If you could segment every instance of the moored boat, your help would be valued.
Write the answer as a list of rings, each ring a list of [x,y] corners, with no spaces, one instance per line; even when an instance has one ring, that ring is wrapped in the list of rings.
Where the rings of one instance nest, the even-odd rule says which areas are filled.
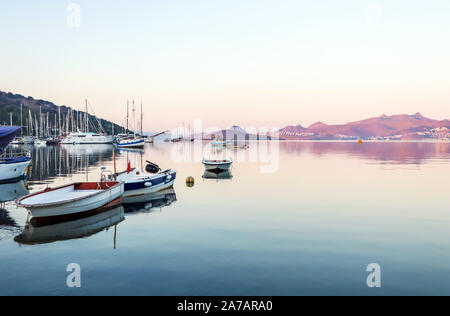
[[[121,181],[125,184],[124,188],[124,192],[122,200],[124,203],[133,202],[132,200],[138,197],[143,196],[147,194],[156,192],[172,187],[176,179],[176,170],[168,170],[160,172],[156,174],[152,175],[147,174],[141,170],[132,169],[128,172],[124,172],[117,175],[117,181]]]
[[[145,144],[145,140],[143,139],[137,138],[134,138],[130,139],[123,139],[117,142],[117,147],[120,148],[144,148]]]
[[[16,200],[16,205],[26,208],[36,223],[43,221],[65,219],[69,219],[84,213],[88,213],[100,208],[119,202],[124,190],[124,182],[110,181],[112,182],[92,182],[74,183],[54,188],[48,188],[42,191],[20,198]]]
[[[0,183],[17,182],[24,178],[27,169],[31,162],[31,156],[29,152],[25,155],[21,154],[8,154],[4,152],[5,149],[8,145],[14,138],[16,134],[20,127],[10,127],[0,126]]]
[[[218,172],[223,171],[229,171],[233,163],[233,161],[230,157],[229,159],[203,159],[202,163],[205,167],[206,170],[210,171],[214,171]]]

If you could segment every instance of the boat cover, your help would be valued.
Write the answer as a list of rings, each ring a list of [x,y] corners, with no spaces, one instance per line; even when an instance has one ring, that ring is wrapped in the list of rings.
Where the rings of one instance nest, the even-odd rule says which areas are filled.
[[[9,143],[13,140],[18,130],[20,130],[20,127],[12,126],[0,126],[0,152],[4,150]]]

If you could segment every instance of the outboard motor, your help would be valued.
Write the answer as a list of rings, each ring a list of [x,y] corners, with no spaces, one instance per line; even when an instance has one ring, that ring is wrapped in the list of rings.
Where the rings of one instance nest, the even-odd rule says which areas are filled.
[[[146,172],[154,174],[159,173],[157,172],[161,171],[161,168],[157,165],[149,161],[145,161],[149,164],[146,165]]]

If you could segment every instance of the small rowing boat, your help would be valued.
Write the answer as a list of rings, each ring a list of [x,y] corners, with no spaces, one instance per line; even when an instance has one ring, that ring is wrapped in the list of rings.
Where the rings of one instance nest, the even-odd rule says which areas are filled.
[[[86,182],[82,183],[74,183],[54,188],[48,188],[42,191],[20,198],[16,200],[16,205],[26,208],[36,224],[37,222],[59,219],[68,219],[79,216],[82,213],[88,213],[103,207],[114,204],[119,201],[124,191],[124,183],[120,182]]]
[[[230,170],[232,163],[233,165],[233,161],[230,157],[230,159],[223,159],[219,160],[213,159],[203,159],[202,163],[205,167],[206,170],[215,172],[226,171]]]

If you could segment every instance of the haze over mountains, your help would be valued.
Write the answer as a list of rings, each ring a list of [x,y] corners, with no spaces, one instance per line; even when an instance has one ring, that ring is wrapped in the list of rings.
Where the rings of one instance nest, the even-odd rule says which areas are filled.
[[[450,120],[435,120],[427,118],[419,113],[412,115],[395,115],[391,116],[381,115],[381,116],[353,122],[341,125],[328,125],[321,122],[317,122],[306,128],[300,125],[294,126],[288,126],[280,130],[280,138],[287,139],[337,139],[370,138],[408,139],[435,138],[449,138]]]

